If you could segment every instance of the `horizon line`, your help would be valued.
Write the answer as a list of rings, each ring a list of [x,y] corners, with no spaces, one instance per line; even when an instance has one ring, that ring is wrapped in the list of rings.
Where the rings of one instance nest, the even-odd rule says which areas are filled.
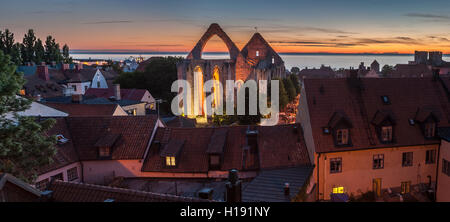
[[[74,50],[70,50],[70,54],[186,54],[191,53],[188,51],[147,51],[125,50],[92,50],[76,49]],[[414,53],[400,53],[396,52],[374,53],[370,52],[352,53],[346,53],[324,52],[280,52],[277,54],[288,55],[400,55],[407,56],[414,55]],[[219,54],[223,55],[230,54],[227,52],[203,52],[206,54]],[[450,56],[450,54],[444,54],[443,52],[443,56]]]

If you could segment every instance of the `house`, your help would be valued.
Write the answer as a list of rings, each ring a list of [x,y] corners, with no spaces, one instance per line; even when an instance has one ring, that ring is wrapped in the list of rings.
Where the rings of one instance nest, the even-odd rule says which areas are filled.
[[[450,127],[444,128],[439,128],[438,133],[441,139],[441,144],[438,156],[437,177],[436,201],[441,202],[450,202],[450,189],[449,191],[450,183]]]
[[[0,202],[33,202],[37,200],[41,195],[40,191],[34,188],[28,184],[9,174],[5,173],[0,173]]]
[[[85,90],[89,88],[107,88],[115,78],[117,75],[114,71],[110,70],[109,71],[91,68],[84,68],[82,64],[52,64],[50,65],[43,64],[35,66],[21,66],[17,68],[17,71],[23,72],[26,82],[23,89],[25,94],[34,97],[40,97],[44,98],[76,94],[84,94]]]
[[[122,68],[123,72],[132,72],[136,71],[137,67],[138,69],[139,63],[132,57],[130,57],[130,58],[123,61],[123,65]]]
[[[306,79],[302,88],[297,121],[301,123],[310,158],[315,166],[312,182],[317,187],[317,199],[322,200],[329,200],[335,194],[344,194],[357,196],[372,190],[379,198],[387,192],[397,192],[403,196],[413,191],[426,191],[435,187],[436,179],[436,155],[439,150],[440,141],[436,135],[436,128],[449,126],[448,91],[443,86],[442,81],[431,78],[358,78],[354,75],[348,78],[330,79]]]
[[[295,197],[298,192],[298,188],[304,186],[311,175],[312,168],[299,124],[270,126],[247,126],[208,128],[168,128],[155,116],[116,116],[98,117],[72,117],[58,118],[57,123],[48,134],[53,135],[58,135],[57,153],[52,164],[41,168],[35,185],[38,189],[46,190],[50,182],[56,179],[67,182],[78,182],[103,185],[114,184],[117,178],[134,179],[143,178],[185,180],[204,183],[214,180],[223,182],[229,175],[229,170],[239,169],[239,178],[248,181],[257,180],[251,185],[264,189],[271,189],[270,187],[278,184],[274,192],[261,197],[249,190],[245,194],[248,201],[288,201]],[[280,176],[276,178],[257,179],[260,173],[267,171],[270,175],[271,170],[279,170]],[[290,195],[284,195],[286,182],[291,184]],[[261,180],[271,182],[266,184],[259,184]],[[198,185],[187,185],[187,190]],[[293,177],[292,172],[301,172]],[[163,191],[155,189],[157,193]]]
[[[145,102],[146,104],[146,108],[152,110],[156,110],[156,106],[154,97],[152,96],[148,90],[142,89],[122,89],[120,88],[120,84],[114,84],[113,87],[107,88],[106,89],[100,88],[90,88],[86,91],[85,95],[88,96],[94,96],[100,98],[110,98],[114,97],[115,98],[119,96],[120,94],[119,100],[123,99],[124,100],[131,100]]]
[[[73,103],[69,104],[63,103],[53,103],[47,102],[46,105],[65,112],[70,116],[125,116],[129,114],[122,109],[121,105],[115,104],[83,104]]]
[[[90,88],[104,88],[102,89],[108,88],[108,80],[113,80],[117,75],[111,71],[107,71],[99,69],[87,68],[83,68],[83,64],[77,64],[77,68],[73,70],[69,70],[65,72],[66,76],[68,77],[65,81],[69,89],[71,88],[74,90],[67,91],[64,95],[81,94],[85,94],[86,90]]]
[[[394,66],[394,70],[391,73],[387,74],[387,77],[392,77],[396,78],[403,77],[431,77],[432,75],[432,71],[431,67],[425,64],[398,64]]]
[[[53,179],[58,179],[64,181],[85,182],[90,183],[107,184],[116,176],[120,176],[135,177],[139,175],[140,167],[147,151],[150,142],[153,137],[157,127],[163,127],[162,122],[155,115],[149,116],[107,116],[85,117],[75,117],[57,118],[56,124],[48,133],[48,135],[56,135],[58,139],[57,147],[57,153],[54,157],[52,163],[39,169],[39,174],[34,185],[39,189],[45,189],[46,185]]]

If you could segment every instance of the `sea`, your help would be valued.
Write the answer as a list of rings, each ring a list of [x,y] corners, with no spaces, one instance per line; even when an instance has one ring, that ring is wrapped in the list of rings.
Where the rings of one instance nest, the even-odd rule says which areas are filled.
[[[362,61],[365,66],[369,66],[375,60],[377,60],[381,67],[385,65],[407,64],[408,62],[414,60],[414,54],[318,54],[296,53],[278,53],[284,61],[287,69],[289,70],[293,67],[299,67],[300,69],[309,68],[319,68],[323,65],[330,66],[335,69],[352,67],[357,68]],[[103,59],[107,60],[110,59],[114,61],[121,61],[133,57],[135,58],[140,57],[147,59],[151,57],[160,57],[175,56],[186,57],[188,53],[182,52],[178,53],[168,52],[149,53],[129,52],[124,53],[122,52],[72,52],[71,55],[74,59],[89,59],[98,60]],[[201,57],[205,59],[225,59],[230,57],[227,53],[211,53],[205,52]],[[450,61],[450,55],[443,55],[443,60]]]

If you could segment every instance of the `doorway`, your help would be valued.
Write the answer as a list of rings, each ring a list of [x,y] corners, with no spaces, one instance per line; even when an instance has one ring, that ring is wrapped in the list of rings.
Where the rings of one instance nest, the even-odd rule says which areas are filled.
[[[377,179],[373,179],[373,192],[375,193],[376,197],[380,197],[381,195],[381,189],[382,179],[380,178],[375,178]]]

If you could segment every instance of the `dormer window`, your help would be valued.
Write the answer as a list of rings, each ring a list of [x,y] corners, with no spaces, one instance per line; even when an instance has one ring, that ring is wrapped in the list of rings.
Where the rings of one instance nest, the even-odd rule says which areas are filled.
[[[102,157],[109,157],[110,155],[110,148],[108,147],[100,147],[99,150],[99,156]]]
[[[336,132],[336,141],[338,145],[347,145],[348,143],[348,138],[349,130],[347,129],[338,129]]]
[[[183,145],[184,147],[185,140],[171,139],[164,147],[161,151],[160,155],[165,166],[168,167],[176,167],[180,157],[179,155],[181,152]]]
[[[176,166],[176,160],[174,156],[167,156],[166,159],[166,166]]]
[[[335,112],[331,118],[327,126],[323,128],[323,132],[326,134],[327,132],[331,132],[336,146],[346,146],[351,145],[350,134],[350,128],[352,128],[352,125],[350,121],[346,116],[344,113],[339,112]]]
[[[391,142],[392,140],[392,126],[384,126],[382,127],[381,128],[381,140],[384,142]]]
[[[429,122],[425,124],[424,130],[424,134],[426,138],[431,138],[435,136],[435,128],[436,124],[433,122]]]

